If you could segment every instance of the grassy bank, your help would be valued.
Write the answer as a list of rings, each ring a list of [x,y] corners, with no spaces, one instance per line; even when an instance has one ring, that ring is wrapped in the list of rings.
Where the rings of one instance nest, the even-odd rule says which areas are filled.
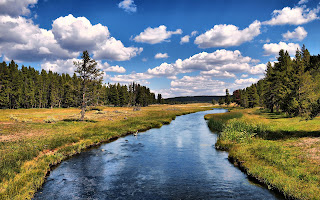
[[[210,109],[210,104],[188,104],[186,105],[156,105],[143,108],[139,111],[135,111],[131,108],[119,108],[103,107],[98,111],[94,110],[87,112],[87,122],[80,122],[76,120],[79,116],[80,110],[72,108],[68,109],[33,109],[1,110],[0,117],[0,199],[30,199],[34,195],[35,191],[41,187],[50,168],[65,159],[91,146],[99,144],[124,135],[132,133],[138,130],[141,131],[157,127],[170,123],[176,116]]]
[[[229,152],[229,159],[247,172],[247,174],[268,185],[270,189],[280,190],[287,198],[306,199],[320,199],[320,137],[320,118],[318,117],[313,120],[308,121],[298,118],[286,118],[286,116],[279,114],[271,114],[259,109],[236,109],[229,113],[221,114],[211,117],[207,123],[218,124],[218,129],[222,130],[217,141],[216,147],[222,149],[227,149]]]

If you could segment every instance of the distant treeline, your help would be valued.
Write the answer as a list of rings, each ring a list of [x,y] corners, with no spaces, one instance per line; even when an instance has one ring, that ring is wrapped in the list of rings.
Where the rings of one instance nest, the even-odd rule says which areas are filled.
[[[225,96],[183,96],[181,97],[177,97],[164,99],[163,101],[166,103],[172,104],[179,103],[210,103],[214,100],[218,101],[218,99],[223,97]]]
[[[233,92],[234,100],[236,103],[244,107],[250,107],[261,106],[267,108],[273,113],[275,109],[277,112],[281,111],[286,113],[290,116],[305,116],[309,118],[315,117],[320,111],[320,55],[315,56],[311,56],[308,50],[303,45],[302,49],[296,51],[295,58],[292,59],[289,55],[287,51],[281,50],[279,53],[278,61],[272,66],[270,62],[267,65],[265,77],[249,87],[243,89],[237,90]]]
[[[72,77],[68,74],[61,74],[50,72],[43,70],[40,72],[31,67],[22,66],[20,70],[14,61],[11,61],[8,66],[6,62],[0,63],[0,108],[31,108],[68,107],[76,107],[80,106],[82,102],[81,83],[81,79],[74,73]],[[91,81],[88,89],[90,98],[90,102],[87,102],[88,105],[103,105],[126,106],[146,106],[150,104],[156,103],[155,94],[150,92],[150,88],[133,83],[128,85],[112,84],[102,84],[101,80]]]

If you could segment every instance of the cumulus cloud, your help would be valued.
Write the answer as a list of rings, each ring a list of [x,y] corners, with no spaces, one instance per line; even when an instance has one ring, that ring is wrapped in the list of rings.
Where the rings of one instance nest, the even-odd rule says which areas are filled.
[[[236,76],[235,74],[225,71],[221,71],[213,69],[209,71],[202,71],[201,74],[206,75],[214,76],[216,77],[231,78],[235,78]]]
[[[185,35],[187,36],[182,37],[180,41],[180,44],[189,43],[190,36],[189,35]]]
[[[121,1],[118,5],[118,7],[129,13],[133,13],[137,11],[137,6],[135,5],[133,0],[125,0]]]
[[[82,61],[78,59],[73,59],[61,60],[59,59],[55,61],[48,61],[41,64],[41,68],[47,71],[49,71],[49,70],[53,72],[62,73],[66,73],[72,75],[74,72],[76,68],[73,63],[75,61]]]
[[[171,85],[170,92],[174,96],[203,95],[207,95],[212,94],[216,95],[223,94],[227,84],[225,82],[217,80],[211,79],[210,77],[204,76],[185,76],[180,79],[175,80],[171,81]]]
[[[102,71],[107,72],[125,73],[126,71],[126,69],[124,67],[116,65],[117,66],[112,66],[108,63],[106,62],[102,64],[101,65],[99,60],[98,64],[99,62],[98,66]]]
[[[154,56],[157,60],[158,59],[168,58],[169,57],[167,53],[158,53]]]
[[[175,62],[170,64],[168,63],[162,63],[161,65],[147,71],[150,74],[158,76],[171,76],[176,75],[180,73],[185,73],[195,71],[204,71],[217,70],[221,72],[220,74],[225,74],[224,71],[231,72],[250,71],[250,67],[249,63],[253,60],[249,57],[242,56],[240,51],[236,50],[237,51],[231,51],[223,49],[221,50],[217,50],[212,53],[203,52],[192,56],[188,58],[183,60],[179,59]]]
[[[225,47],[234,46],[238,46],[245,42],[251,41],[252,39],[261,33],[260,30],[261,24],[260,22],[256,20],[246,28],[242,30],[239,30],[239,27],[232,25],[228,25],[224,24],[216,25],[213,28],[206,32],[196,37],[194,43],[198,45],[199,48]]]
[[[100,59],[104,59],[120,61],[130,60],[131,58],[136,56],[140,54],[143,50],[143,48],[131,47],[124,47],[123,43],[119,40],[114,39],[116,38],[111,37],[100,46],[98,50],[93,51],[95,58]]]
[[[198,33],[198,31],[192,31],[191,33],[191,37],[193,37],[197,35]]]
[[[256,83],[261,79],[257,78],[249,78],[245,79],[239,79],[235,80],[235,84],[239,85],[240,86],[244,85],[248,86],[252,84]]]
[[[124,84],[132,83],[133,82],[143,84],[148,84],[150,83],[146,80],[153,78],[153,76],[145,73],[130,73],[132,74],[120,75],[116,75],[109,78],[110,80],[114,82],[118,82]]]
[[[72,14],[68,14],[70,15],[64,17],[60,17],[53,21],[52,27],[52,31],[56,39],[62,47],[71,51],[83,51],[84,49],[89,50],[97,49],[99,45],[107,40],[110,34],[108,28],[100,24],[92,25],[88,19],[84,17],[79,17],[75,18]]]
[[[212,76],[202,75],[196,76],[184,76],[180,79],[172,80],[170,85],[171,87],[167,89],[161,89],[154,92],[161,93],[164,98],[174,97],[179,96],[184,96],[207,95],[225,95],[225,89],[228,88],[230,93],[237,89],[241,89],[249,86],[254,83],[258,82],[259,78],[253,78],[237,79],[233,82],[226,82],[210,78]]]
[[[306,37],[308,33],[307,32],[303,27],[300,26],[298,27],[292,32],[289,31],[283,34],[282,35],[285,40],[289,40],[291,39],[301,41]]]
[[[308,0],[300,0],[298,3],[299,5],[308,3]]]
[[[280,50],[282,49],[286,51],[291,55],[295,55],[296,50],[299,49],[300,49],[300,45],[295,43],[288,43],[288,44],[284,42],[279,42],[278,44],[276,43],[264,44],[263,47],[264,50],[266,55],[278,55]]]
[[[57,59],[64,60],[76,57],[84,50],[89,50],[90,54],[93,51],[95,59],[102,59],[122,61],[131,59],[131,58],[140,54],[143,50],[142,48],[132,47],[125,47],[121,41],[111,37],[108,28],[99,24],[93,25],[84,17],[80,17],[76,18],[71,15],[64,17],[60,17],[54,21],[52,30],[42,29],[31,20],[20,16],[19,17],[3,16],[0,15],[0,50],[5,58],[21,61],[35,62],[44,60],[48,61]]]
[[[52,27],[52,31],[57,41],[64,49],[68,49],[70,51],[82,51],[85,49],[94,52],[94,56],[98,59],[102,59],[122,61],[129,60],[134,57],[140,54],[143,50],[142,48],[132,47],[125,47],[121,41],[111,37],[109,31],[107,27],[100,24],[92,25],[88,19],[84,17],[78,17],[76,18],[70,14],[64,17],[60,17],[54,21]]]
[[[28,15],[30,14],[30,10],[29,8],[33,6],[37,3],[38,0],[0,0],[0,15],[8,15],[13,17],[17,17],[21,15]]]
[[[257,65],[252,67],[249,72],[251,74],[256,74],[254,75],[259,74],[264,74],[266,69],[267,69],[267,68],[266,64],[259,64]]]
[[[307,6],[302,6],[300,7],[293,7],[295,8],[286,7],[281,10],[274,10],[272,14],[272,18],[268,21],[263,22],[263,24],[274,25],[283,25],[287,24],[294,25],[299,25],[304,24],[320,18],[316,15],[320,12],[320,8],[318,5],[318,7],[314,9],[309,9],[305,7]]]
[[[0,51],[9,59],[13,59],[19,61],[27,61],[31,62],[45,60],[66,59],[76,57],[80,54],[76,52],[70,52],[64,49],[57,43],[51,30],[43,29],[34,24],[32,20],[21,17],[0,16]]]
[[[158,26],[160,27],[153,28],[149,27],[139,34],[140,35],[135,36],[133,40],[137,42],[152,44],[155,44],[160,43],[166,41],[173,35],[178,34],[182,34],[182,30],[180,29],[175,30],[177,31],[167,31],[167,27],[163,25]]]

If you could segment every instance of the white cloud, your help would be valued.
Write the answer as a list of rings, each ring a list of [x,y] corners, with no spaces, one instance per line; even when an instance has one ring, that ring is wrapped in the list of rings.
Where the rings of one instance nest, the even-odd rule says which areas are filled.
[[[55,39],[53,34],[51,30],[43,29],[34,24],[32,20],[21,17],[0,16],[0,50],[4,56],[9,59],[13,59],[17,61],[29,61],[29,62],[45,60],[67,59],[69,58],[76,57],[80,54],[77,52],[73,53],[61,48]]]
[[[150,83],[146,80],[153,78],[153,76],[145,73],[130,73],[132,74],[122,75],[116,75],[112,77],[109,78],[110,80],[114,82],[118,82],[124,84],[132,83],[133,82],[143,84],[148,84]]]
[[[243,74],[242,73],[241,78],[246,78],[250,75],[246,74]]]
[[[71,75],[73,74],[76,68],[73,63],[75,61],[82,61],[78,59],[74,59],[60,60],[61,59],[54,61],[48,61],[41,64],[41,68],[47,71],[49,71],[49,70],[53,72],[62,73],[67,73]]]
[[[94,52],[94,58],[99,59],[116,60],[121,61],[128,60],[135,56],[139,55],[143,50],[142,48],[132,47],[125,47],[121,41],[109,36],[110,34],[107,27],[100,24],[93,25],[84,17],[80,17],[76,18],[71,15],[54,20],[52,30],[48,30],[40,28],[31,19],[27,19],[23,17],[0,16],[0,51],[4,57],[18,61],[22,61],[33,62],[45,60],[47,61],[61,59],[59,60],[64,60],[77,57],[84,50],[89,50],[90,53]]]
[[[320,9],[319,5],[318,7],[314,9],[309,9],[305,7],[307,6],[302,6],[300,7],[293,7],[295,8],[286,7],[281,10],[274,10],[272,14],[272,19],[268,21],[263,22],[263,24],[274,25],[286,25],[284,24],[299,25],[304,24],[320,18],[316,15],[320,12]]]
[[[230,93],[237,89],[241,89],[250,86],[250,85],[259,81],[259,78],[236,79],[234,82],[226,82],[214,79],[209,76],[205,75],[201,75],[197,76],[185,76],[180,79],[172,80],[170,84],[171,88],[158,90],[156,93],[161,93],[164,98],[182,96],[208,95],[225,95],[225,89],[228,88]]]
[[[64,17],[60,17],[53,21],[52,27],[52,31],[56,39],[62,47],[71,51],[79,51],[88,50],[90,51],[98,48],[100,44],[105,42],[109,37],[110,33],[107,27],[100,24],[92,25],[88,19],[84,17],[79,17],[75,18],[72,14],[68,14],[70,15]]]
[[[171,85],[170,92],[174,96],[179,96],[210,95],[216,95],[223,94],[227,84],[225,82],[217,80],[214,80],[207,76],[185,76],[180,79],[175,80],[171,81]]]
[[[216,25],[211,29],[203,34],[197,36],[194,42],[200,48],[222,47],[237,46],[241,45],[242,43],[250,41],[255,37],[260,34],[260,30],[261,24],[260,22],[256,20],[246,28],[242,30],[239,30],[239,27],[232,25],[228,25],[224,24]]]
[[[203,71],[202,74],[207,74],[216,75],[228,77],[233,77],[232,73],[245,72],[250,72],[251,68],[250,63],[256,60],[249,57],[245,57],[241,55],[241,52],[237,50],[233,51],[223,49],[221,50],[216,50],[215,52],[211,53],[204,52],[196,54],[188,58],[183,60],[179,59],[175,62],[170,64],[165,62],[158,66],[152,69],[148,69],[147,73],[157,76],[172,76],[176,75],[180,73],[186,73],[194,71]]]
[[[102,44],[101,45],[98,50],[93,51],[95,58],[100,59],[104,59],[120,61],[130,60],[131,58],[136,56],[140,54],[143,50],[143,48],[131,47],[124,47],[123,43],[119,40],[114,39],[116,38],[111,37]]]
[[[257,65],[252,67],[249,72],[251,74],[264,74],[266,69],[267,69],[267,68],[266,64],[259,64]]]
[[[154,56],[157,60],[158,59],[168,58],[169,57],[167,53],[158,53]]]
[[[193,37],[197,35],[198,33],[198,31],[192,31],[191,33],[191,37]]]
[[[292,32],[289,31],[283,34],[282,35],[285,40],[289,40],[291,39],[301,41],[306,37],[308,33],[307,32],[303,27],[300,26],[298,27]]]
[[[99,67],[102,71],[107,72],[125,73],[126,71],[126,69],[124,67],[116,65],[117,66],[112,66],[108,63],[106,62],[102,64],[98,64]]]
[[[143,63],[144,62],[147,62],[148,59],[146,58],[142,58]]]
[[[308,0],[300,0],[298,3],[299,5],[308,3]]]
[[[190,36],[189,35],[185,35],[187,36],[182,37],[180,41],[180,44],[189,43]]]
[[[149,27],[142,32],[138,35],[134,37],[134,41],[143,43],[154,44],[160,43],[164,41],[169,41],[166,39],[168,39],[173,35],[178,34],[182,34],[182,30],[180,29],[175,30],[177,31],[166,31],[167,27],[163,25],[158,26],[160,27],[154,28]]]
[[[246,85],[245,87],[258,82],[260,79],[256,78],[249,78],[247,79],[239,79],[235,80],[235,84],[240,85],[238,86]]]
[[[161,65],[156,67],[152,69],[149,68],[147,71],[147,73],[152,75],[159,76],[172,76],[177,74],[177,72],[175,68],[172,64],[169,64],[165,62],[166,63],[162,63]]]
[[[90,21],[84,17],[78,17],[76,18],[70,14],[65,17],[60,17],[53,22],[52,29],[54,35],[58,42],[62,47],[71,51],[80,51],[87,50],[93,53],[96,59],[102,59],[122,61],[129,60],[134,57],[140,54],[143,50],[143,48],[131,47],[125,47],[121,41],[111,37],[109,32],[108,27],[104,26],[100,24],[92,25]]]
[[[202,71],[201,74],[204,75],[208,75],[216,77],[229,78],[235,78],[236,76],[235,74],[225,71],[221,71],[213,69],[209,71]]]
[[[128,12],[129,13],[133,13],[137,11],[137,6],[135,5],[133,0],[125,0],[121,1],[118,5],[118,7],[124,9],[124,11]]]
[[[286,51],[291,55],[295,55],[296,50],[299,49],[300,49],[300,45],[295,43],[288,43],[288,44],[284,42],[279,42],[278,44],[276,43],[264,44],[263,47],[264,50],[266,55],[278,55],[280,50],[282,49]]]
[[[36,4],[38,0],[0,0],[0,15],[8,15],[13,17],[17,17],[20,15],[29,15],[30,13],[30,9],[28,9]]]

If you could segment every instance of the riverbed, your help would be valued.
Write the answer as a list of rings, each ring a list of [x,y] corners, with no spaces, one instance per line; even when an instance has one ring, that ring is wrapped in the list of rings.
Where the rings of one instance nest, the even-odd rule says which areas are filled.
[[[41,190],[36,193],[34,200],[46,199],[50,200],[63,199],[188,199],[282,199],[284,198],[276,194],[264,187],[249,180],[245,174],[228,161],[228,152],[215,150],[214,145],[217,139],[217,134],[211,132],[203,118],[205,114],[226,112],[226,109],[216,109],[180,116],[169,124],[157,129],[153,129],[140,133],[136,136],[130,135],[86,151],[63,162],[51,172]]]

